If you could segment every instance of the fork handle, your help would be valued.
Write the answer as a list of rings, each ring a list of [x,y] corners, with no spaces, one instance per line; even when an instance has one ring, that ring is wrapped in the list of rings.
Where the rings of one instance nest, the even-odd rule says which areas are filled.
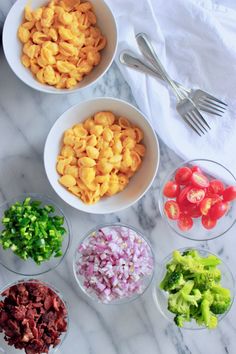
[[[129,67],[139,71],[155,77],[159,79],[164,80],[163,79],[159,72],[156,68],[150,66],[145,62],[139,58],[134,55],[131,51],[123,50],[120,54],[119,59],[121,64],[125,65]],[[175,85],[184,93],[187,94],[189,93],[188,89],[184,87],[179,83],[175,81],[174,80]]]
[[[169,83],[169,84],[172,88],[176,96],[179,100],[185,98],[185,94],[184,97],[181,93],[181,92],[169,75],[166,71],[164,67],[157,56],[146,34],[142,33],[140,33],[136,35],[136,39],[140,50],[145,57],[155,68],[160,74],[163,80],[164,80]]]

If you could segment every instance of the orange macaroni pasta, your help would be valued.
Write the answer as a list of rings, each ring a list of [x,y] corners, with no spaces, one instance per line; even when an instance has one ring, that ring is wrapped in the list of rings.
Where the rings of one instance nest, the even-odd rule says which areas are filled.
[[[75,125],[64,132],[63,141],[60,153],[57,159],[57,171],[60,175],[59,182],[73,194],[77,196],[86,204],[95,204],[102,196],[111,196],[121,191],[126,187],[134,173],[139,169],[142,159],[145,154],[145,147],[142,143],[143,133],[141,129],[131,124],[127,118],[123,117],[117,117],[111,112],[98,112],[92,117],[87,118],[83,123]]]
[[[53,0],[47,5],[33,10],[28,6],[25,7],[24,20],[18,30],[18,37],[23,45],[23,51],[21,59],[24,66],[30,69],[40,83],[51,85],[57,88],[69,89],[73,87],[92,71],[95,66],[99,64],[101,57],[100,51],[106,46],[106,39],[96,25],[96,17],[90,2],[80,2],[80,0]]]

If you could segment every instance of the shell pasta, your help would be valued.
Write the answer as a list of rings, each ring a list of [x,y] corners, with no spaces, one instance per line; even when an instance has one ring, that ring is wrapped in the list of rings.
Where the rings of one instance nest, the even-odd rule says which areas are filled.
[[[111,196],[123,190],[128,184],[130,179],[139,168],[142,162],[142,159],[145,154],[145,147],[142,143],[143,133],[141,129],[131,124],[127,118],[123,117],[117,117],[111,112],[98,112],[92,117],[87,118],[83,123],[75,125],[64,132],[60,153],[57,159],[56,169],[60,176],[59,183],[65,187],[73,194],[77,196],[86,204],[95,204],[102,196]]]
[[[21,60],[22,64],[32,72],[40,83],[51,85],[59,89],[72,88],[94,69],[94,67],[98,65],[101,59],[100,51],[106,46],[106,39],[96,25],[96,17],[90,2],[80,2],[80,0],[53,0],[44,6],[33,10],[28,6],[25,6],[24,19],[18,30],[18,37],[23,45]]]

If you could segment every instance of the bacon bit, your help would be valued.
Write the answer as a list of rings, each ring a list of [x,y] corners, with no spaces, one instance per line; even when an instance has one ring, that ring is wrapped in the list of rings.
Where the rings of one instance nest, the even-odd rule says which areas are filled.
[[[35,279],[34,283],[33,281],[18,284],[11,287],[2,293],[1,296],[6,298],[0,302],[0,332],[4,332],[6,341],[12,346],[19,349],[24,349],[26,354],[39,354],[48,353],[50,348],[57,346],[60,342],[60,335],[67,330],[67,312],[64,304],[55,292]]]

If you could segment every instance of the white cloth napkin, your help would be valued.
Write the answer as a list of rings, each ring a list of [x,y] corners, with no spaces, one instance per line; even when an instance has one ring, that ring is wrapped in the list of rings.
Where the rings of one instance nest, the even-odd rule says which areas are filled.
[[[112,9],[118,23],[119,37],[118,51],[116,61],[122,73],[129,84],[140,109],[145,113],[161,139],[174,151],[184,159],[207,158],[219,161],[236,174],[236,38],[236,11],[216,4],[211,0],[106,0]],[[162,62],[172,78],[189,87],[203,89],[229,104],[228,112],[222,117],[218,117],[203,113],[212,129],[209,133],[202,137],[198,137],[181,119],[175,109],[176,102],[174,97],[165,84],[159,80],[133,70],[124,66],[119,63],[119,54],[124,49],[130,49],[138,54],[139,52],[135,39],[135,33],[144,32],[148,34]]]

